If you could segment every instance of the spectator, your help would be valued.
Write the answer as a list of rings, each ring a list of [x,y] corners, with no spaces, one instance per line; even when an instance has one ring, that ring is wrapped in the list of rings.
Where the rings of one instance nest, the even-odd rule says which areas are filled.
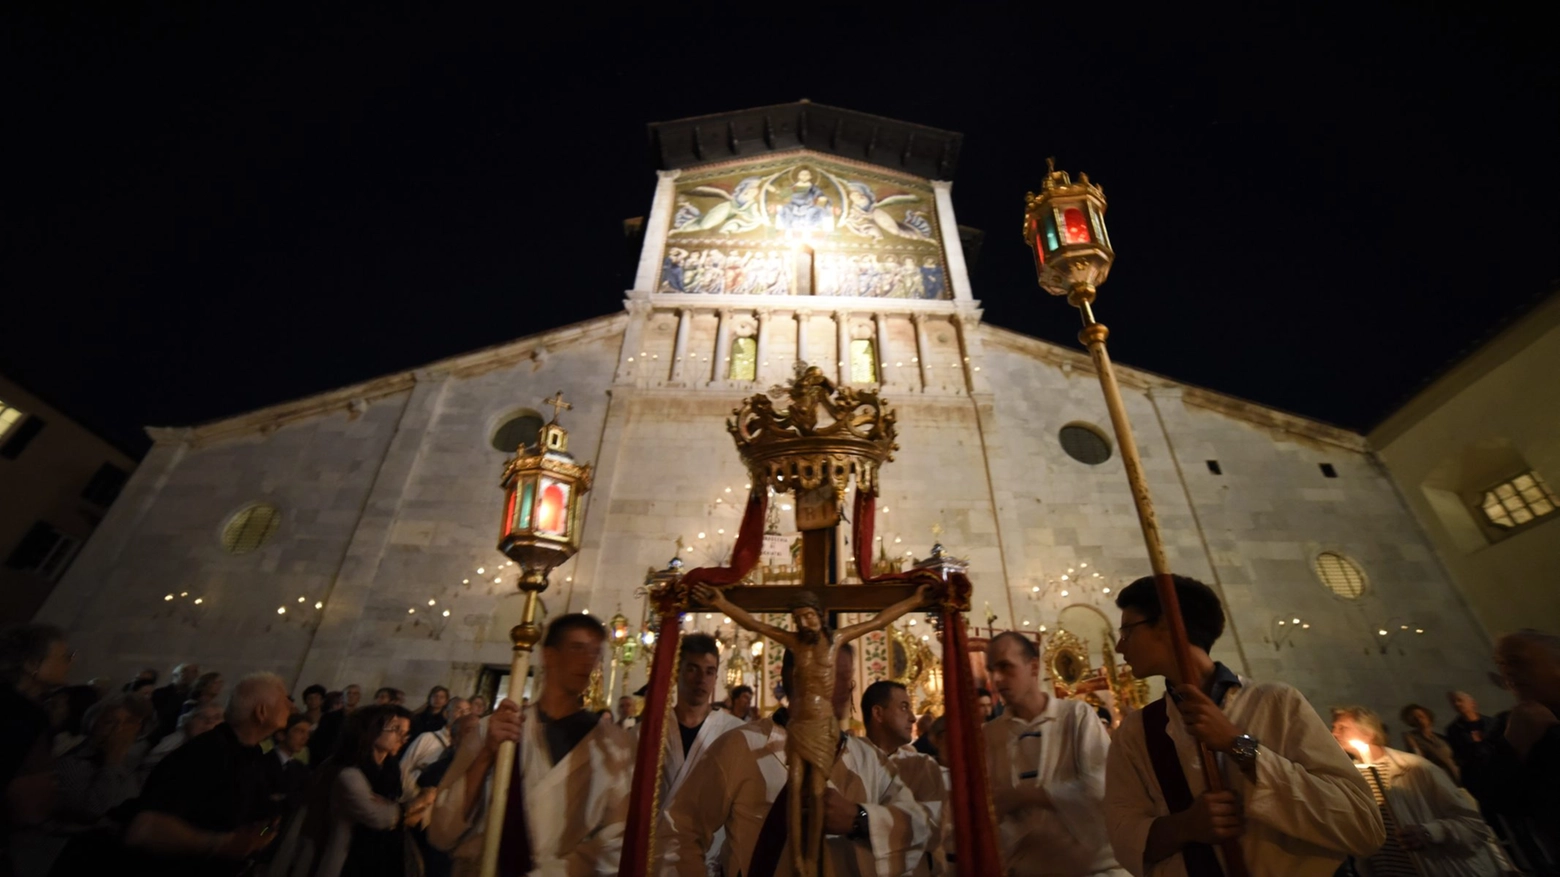
[[[1331,734],[1347,754],[1361,762],[1357,765],[1372,791],[1386,827],[1386,841],[1374,855],[1354,859],[1355,870],[1363,877],[1414,873],[1428,877],[1495,877],[1512,869],[1497,853],[1492,832],[1480,817],[1472,801],[1457,788],[1450,775],[1420,756],[1385,748],[1387,736],[1379,717],[1363,707],[1333,708]]]
[[[444,711],[450,699],[449,689],[443,686],[434,686],[429,692],[425,705],[412,715],[411,724],[410,739],[414,739],[421,734],[442,729],[446,722]]]
[[[346,705],[346,697],[354,686],[350,686],[347,692],[327,694],[324,713],[314,729],[306,754],[308,763],[318,766],[334,754],[339,741],[342,729],[350,713]]]
[[[920,716],[916,723],[917,737],[912,745],[916,751],[934,758],[938,758],[938,750],[931,736],[930,731],[938,717],[929,711]]]
[[[1496,659],[1508,686],[1519,702],[1509,712],[1503,734],[1493,742],[1489,769],[1490,793],[1497,810],[1508,819],[1516,842],[1534,869],[1544,874],[1560,873],[1560,718],[1560,638],[1530,629],[1502,637],[1496,644]]]
[[[100,700],[96,689],[89,685],[73,685],[57,689],[45,699],[44,706],[49,715],[50,728],[53,735],[52,754],[57,757],[81,744],[87,738],[83,723],[88,710]]]
[[[632,730],[638,723],[638,707],[636,698],[631,695],[623,695],[619,700],[619,712],[617,724],[625,730]]]
[[[478,730],[480,718],[469,713],[453,721],[448,729],[451,736],[450,744],[438,759],[419,773],[416,783],[420,802],[425,801],[430,809],[436,798],[437,788],[444,778],[462,744]],[[423,824],[413,828],[412,834],[417,843],[424,863],[425,877],[451,877],[453,870],[453,860],[449,854],[432,846],[427,837],[426,823],[430,814],[425,812],[421,820]]]
[[[158,728],[153,740],[154,743],[174,731],[184,703],[189,697],[195,682],[200,673],[198,664],[186,662],[174,667],[169,685],[155,690],[152,696],[153,707],[157,716]]]
[[[314,684],[305,688],[302,697],[304,707],[303,714],[308,720],[311,726],[317,726],[324,713],[324,704],[327,692],[323,685]]]
[[[295,713],[288,718],[286,727],[273,735],[274,745],[265,762],[270,780],[271,798],[280,803],[285,813],[296,810],[302,803],[307,791],[311,774],[309,766],[299,757],[307,747],[313,727],[303,713]]]
[[[1412,703],[1400,710],[1400,718],[1407,728],[1403,733],[1405,750],[1426,760],[1445,771],[1456,786],[1461,783],[1460,773],[1449,741],[1434,731],[1434,715],[1428,708]]]
[[[39,824],[48,816],[55,802],[55,781],[50,746],[50,723],[40,702],[46,692],[63,684],[75,656],[61,630],[48,624],[15,625],[0,632],[0,711],[0,782],[4,782],[4,805],[0,812],[0,863],[9,861],[9,837],[15,826]]]
[[[154,719],[150,704],[142,698],[120,692],[105,699],[88,710],[84,723],[87,734],[86,740],[59,760],[56,770],[59,782],[59,801],[54,818],[70,825],[92,827],[112,809],[137,796],[141,786],[132,752],[144,726]]]
[[[754,694],[753,687],[746,685],[740,685],[730,690],[728,699],[731,714],[744,722],[753,721],[756,717],[753,706]]]
[[[1480,714],[1477,702],[1468,692],[1455,691],[1447,693],[1448,701],[1457,716],[1445,728],[1445,736],[1451,748],[1463,786],[1479,799],[1487,821],[1495,824],[1490,818],[1491,811],[1484,804],[1488,794],[1486,775],[1492,752],[1491,738],[1494,722],[1492,718]]]
[[[196,681],[191,690],[189,697],[181,707],[181,714],[203,705],[218,703],[221,695],[224,682],[222,675],[216,672],[208,672],[201,675]]]
[[[983,721],[989,721],[996,717],[994,701],[990,691],[983,687],[976,689],[977,699]]]
[[[155,689],[155,680],[147,679],[136,679],[129,684],[128,688],[128,692],[144,699],[150,704],[152,695]]]
[[[389,705],[394,702],[398,693],[397,689],[390,687],[381,687],[376,691],[373,701],[373,705]]]
[[[285,727],[290,713],[286,685],[273,673],[255,673],[239,681],[229,699],[223,723],[169,754],[147,779],[138,811],[125,833],[125,845],[147,856],[132,873],[167,875],[238,875],[248,867],[249,860],[275,838],[277,806],[270,800],[259,742]]]
[[[471,714],[480,719],[486,716],[489,710],[489,701],[487,697],[479,693],[474,695],[469,699],[470,703]]]
[[[400,802],[403,795],[401,773],[394,759],[405,743],[410,726],[410,713],[400,706],[383,705],[360,711],[352,717],[336,756],[340,761],[340,770],[332,784],[330,796],[331,828],[315,873],[317,877],[337,877],[343,875],[386,877],[407,873],[405,826],[406,820],[418,818],[432,803],[423,800],[404,810]]]
[[[144,668],[129,682],[123,686],[122,691],[127,692],[133,692],[136,687],[142,683],[149,683],[152,689],[156,689],[156,682],[158,678],[158,671],[152,668]]]
[[[403,788],[409,792],[417,788],[420,772],[441,758],[452,744],[452,737],[449,725],[469,712],[469,702],[462,698],[453,698],[446,704],[444,716],[446,726],[435,731],[425,732],[416,736],[406,748],[400,759]]]
[[[348,684],[343,690],[343,708],[349,714],[358,709],[361,703],[362,690],[360,685],[355,684]]]
[[[152,771],[168,755],[189,741],[211,730],[223,721],[223,710],[215,704],[208,704],[198,709],[193,710],[179,717],[175,731],[162,739],[141,760],[139,766],[140,779],[144,783]]]

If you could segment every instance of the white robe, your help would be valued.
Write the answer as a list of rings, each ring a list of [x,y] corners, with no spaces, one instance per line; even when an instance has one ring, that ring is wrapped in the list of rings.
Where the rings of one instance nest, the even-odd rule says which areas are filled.
[[[925,811],[929,832],[926,850],[915,873],[919,875],[938,875],[950,873],[946,859],[945,842],[949,831],[947,805],[949,794],[947,773],[933,758],[907,745],[889,754],[876,750],[887,767],[906,787]]]
[[[682,782],[715,740],[726,732],[746,723],[727,712],[711,710],[707,716],[686,756],[683,751],[680,736],[674,727],[669,727],[665,737],[665,756],[662,769],[660,799],[663,811],[681,786]],[[676,718],[673,714],[671,724],[676,726]]]
[[[1226,788],[1234,790],[1243,802],[1246,821],[1241,843],[1247,865],[1255,874],[1288,877],[1330,877],[1347,856],[1367,856],[1380,847],[1386,835],[1372,792],[1307,700],[1294,688],[1282,683],[1255,683],[1242,677],[1239,686],[1228,691],[1222,709],[1235,726],[1261,742],[1252,780],[1229,759],[1217,755]],[[1187,869],[1179,852],[1147,869],[1142,859],[1153,820],[1169,813],[1146,748],[1142,711],[1128,714],[1118,728],[1107,760],[1105,811],[1111,841],[1118,861],[1134,876],[1184,877]],[[1169,735],[1174,743],[1193,798],[1206,790],[1197,743],[1187,731],[1174,702],[1167,704]]]
[[[531,877],[578,877],[617,874],[635,754],[628,734],[604,717],[563,760],[553,765],[546,742],[544,728],[533,706],[525,708],[520,753],[534,866]],[[460,812],[466,789],[466,771],[484,744],[488,722],[484,717],[477,733],[467,737],[439,788],[427,835],[432,846],[451,852],[457,875],[478,873],[491,780],[491,770],[470,819]]]
[[[724,827],[728,838],[720,859],[726,876],[735,877],[746,872],[765,819],[788,778],[785,763],[785,730],[767,719],[744,725],[719,737],[687,775],[658,827],[657,850],[664,877],[704,877],[706,857],[717,829]],[[868,810],[869,838],[857,842],[842,836],[827,836],[826,845],[838,877],[853,875],[884,877],[913,874],[928,840],[926,813],[898,777],[886,768],[876,748],[860,738],[850,737],[834,766],[829,785]],[[792,875],[789,846],[781,850],[775,877]]]
[[[1111,740],[1092,708],[1080,701],[1048,696],[1044,710],[1030,722],[1019,719],[1011,710],[983,725],[992,797],[1003,792],[1037,786],[1045,789],[1054,806],[1047,808],[1028,808],[1006,815],[998,824],[999,844],[1007,872],[1018,877],[1046,875],[1126,874],[1116,862],[1104,824],[1105,766]],[[1038,746],[1038,760],[1024,756]],[[1034,770],[1035,776],[1021,776]]]
[[[1385,793],[1393,814],[1402,826],[1421,825],[1429,834],[1429,845],[1425,850],[1409,853],[1426,877],[1495,877],[1513,870],[1480,814],[1477,805],[1465,791],[1457,787],[1446,772],[1421,756],[1385,748],[1382,760],[1373,764],[1386,786]],[[1356,860],[1356,868],[1361,877],[1371,877],[1368,860]],[[1362,774],[1366,766],[1357,765]]]

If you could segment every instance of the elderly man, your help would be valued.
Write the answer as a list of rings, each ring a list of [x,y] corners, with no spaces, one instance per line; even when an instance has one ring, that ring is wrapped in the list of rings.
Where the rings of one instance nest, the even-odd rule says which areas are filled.
[[[886,768],[897,775],[925,811],[929,832],[927,851],[916,873],[945,874],[948,858],[938,847],[944,832],[948,791],[943,771],[936,759],[920,752],[910,745],[915,719],[907,689],[899,682],[881,680],[870,684],[862,695],[861,706],[866,739],[875,747]]]
[[[275,839],[277,804],[271,799],[260,742],[285,727],[291,712],[287,687],[278,675],[259,672],[243,678],[233,690],[226,709],[226,721],[169,754],[150,775],[141,794],[140,809],[125,831],[125,845],[146,855],[146,861],[136,863],[131,872],[166,875],[226,875],[243,873],[251,857]]]
[[[1106,823],[1117,859],[1132,874],[1177,877],[1219,867],[1214,845],[1239,837],[1245,860],[1255,873],[1327,877],[1349,856],[1367,856],[1380,847],[1385,837],[1382,819],[1366,783],[1330,737],[1327,727],[1298,690],[1281,683],[1257,683],[1237,675],[1207,654],[1224,630],[1224,609],[1211,587],[1180,575],[1173,579],[1191,648],[1195,677],[1182,678],[1153,577],[1142,577],[1116,595],[1121,615],[1117,647],[1138,677],[1164,676],[1169,694],[1122,720],[1107,756]],[[1215,753],[1226,791],[1207,791],[1198,743]]]
[[[443,709],[444,725],[436,730],[422,732],[413,739],[402,754],[400,760],[403,782],[403,790],[409,791],[420,786],[419,777],[422,771],[440,759],[452,744],[452,734],[451,727],[455,721],[469,713],[469,700],[457,697],[448,700]]]
[[[1386,748],[1387,734],[1377,714],[1363,707],[1340,707],[1332,709],[1332,735],[1345,752],[1359,762],[1358,766],[1375,797],[1387,831],[1385,844],[1374,855],[1354,861],[1360,877],[1389,877],[1402,874],[1417,874],[1426,877],[1496,877],[1511,868],[1493,855],[1493,835],[1468,796],[1456,787],[1446,772],[1420,756]]]
[[[510,825],[522,817],[527,831],[506,832],[499,858],[504,873],[561,874],[596,874],[617,872],[633,764],[632,739],[609,718],[581,707],[581,700],[600,661],[606,633],[600,622],[587,614],[563,615],[549,623],[542,645],[542,693],[524,710],[507,698],[458,752],[439,791],[428,832],[429,843],[452,854],[455,874],[476,874],[480,863],[490,778],[501,741],[519,741],[520,789],[512,788],[508,807],[517,808],[523,791],[524,809],[505,813]]]
[[[1104,823],[1105,762],[1111,740],[1092,710],[1081,701],[1056,699],[1042,688],[1039,652],[1034,640],[1011,630],[992,639],[987,648],[987,673],[1007,708],[984,726],[987,762],[1004,863],[1010,875],[1125,875],[1114,857]]]
[[[785,710],[767,719],[745,724],[719,737],[686,778],[663,817],[657,838],[662,850],[661,873],[667,877],[703,877],[717,831],[725,828],[726,842],[719,852],[719,864],[727,875],[791,874],[786,805],[775,803],[787,784]],[[905,785],[885,767],[877,749],[862,739],[842,734],[825,801],[825,845],[836,877],[909,875],[918,865],[929,837],[925,812]],[[853,649],[846,643],[838,651],[834,706],[837,717],[846,716],[849,708]],[[789,698],[796,659],[788,651],[782,663],[782,687]]]

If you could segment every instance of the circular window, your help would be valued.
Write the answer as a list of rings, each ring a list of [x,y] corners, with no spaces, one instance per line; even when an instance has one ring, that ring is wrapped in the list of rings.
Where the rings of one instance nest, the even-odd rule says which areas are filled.
[[[1071,458],[1089,465],[1098,465],[1110,459],[1112,452],[1110,442],[1098,429],[1085,424],[1075,423],[1064,426],[1060,431],[1059,438],[1063,449]]]
[[[527,409],[516,412],[505,418],[502,424],[493,434],[491,442],[495,449],[510,454],[515,454],[520,447],[536,445],[539,429],[545,424],[540,413]]]
[[[1359,598],[1366,590],[1367,580],[1364,571],[1350,559],[1340,554],[1329,552],[1318,554],[1315,565],[1317,574],[1322,583],[1335,595],[1350,600]]]
[[[231,518],[223,529],[221,539],[224,550],[231,554],[242,555],[256,550],[269,540],[279,526],[281,514],[276,507],[265,503],[257,503],[238,512]]]

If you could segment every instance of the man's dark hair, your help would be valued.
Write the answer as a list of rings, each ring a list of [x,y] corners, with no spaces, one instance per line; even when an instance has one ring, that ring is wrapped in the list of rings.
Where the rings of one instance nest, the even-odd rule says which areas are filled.
[[[574,630],[585,630],[590,632],[599,640],[605,640],[607,636],[605,628],[600,621],[590,615],[582,613],[569,613],[559,617],[548,624],[542,646],[556,648],[562,640],[564,634]]]
[[[989,698],[992,697],[991,692],[987,689],[983,687],[978,687],[975,691],[977,698],[981,697],[985,697]]]
[[[1225,617],[1219,598],[1208,585],[1191,578],[1174,574],[1173,581],[1190,644],[1208,653],[1224,631]],[[1162,613],[1154,577],[1146,576],[1131,583],[1117,595],[1115,602],[1119,610],[1134,609],[1149,623],[1158,622]]]
[[[317,684],[313,684],[306,687],[302,693],[301,700],[306,701],[310,694],[318,694],[323,700],[327,694],[327,691],[323,685]]]
[[[1017,631],[1004,631],[989,641],[987,648],[988,656],[996,642],[1003,641],[1015,642],[1026,660],[1034,661],[1039,660],[1040,654],[1037,646],[1033,640]]]
[[[65,641],[66,637],[62,630],[54,625],[43,623],[29,623],[9,626],[0,632],[0,681],[13,686],[17,685],[27,672],[27,664],[40,663],[48,657],[50,646],[55,642]]]
[[[792,687],[791,682],[795,666],[795,659],[791,650],[787,649],[783,652],[781,674],[782,687],[788,699],[792,696]],[[852,643],[844,643],[839,646],[839,651],[854,656],[854,649]]]
[[[907,691],[906,687],[901,683],[890,680],[879,680],[868,686],[861,697],[861,707],[863,720],[869,727],[872,722],[872,708],[878,706],[889,706],[893,690]]]
[[[748,685],[744,684],[735,687],[730,690],[728,694],[728,701],[733,701],[744,694],[750,695],[754,694],[754,689]]]
[[[277,732],[273,736],[279,739],[294,727],[301,723],[310,723],[305,713],[291,713],[283,730]]]
[[[156,685],[155,680],[142,679],[138,679],[131,682],[129,689],[130,693],[137,693],[144,689],[155,689]]]
[[[386,686],[377,689],[374,695],[374,699],[378,699],[382,694],[393,700],[397,692],[395,688]]]
[[[395,719],[411,720],[412,712],[396,704],[370,705],[349,715],[334,757],[338,767],[360,767],[371,777],[394,774],[392,788],[400,787],[400,771],[379,771],[373,760],[373,744],[385,728]],[[375,788],[376,793],[385,795],[391,788]]]
[[[1434,723],[1435,719],[1434,713],[1428,708],[1416,703],[1410,703],[1401,709],[1399,715],[1402,722],[1406,725],[1409,730],[1417,730],[1417,725],[1412,718],[1414,712],[1418,711],[1422,711],[1426,713],[1431,723]]]
[[[712,655],[719,659],[720,653],[716,640],[712,636],[702,633],[693,633],[681,637],[678,653],[679,661],[683,661],[692,656],[705,655]]]

